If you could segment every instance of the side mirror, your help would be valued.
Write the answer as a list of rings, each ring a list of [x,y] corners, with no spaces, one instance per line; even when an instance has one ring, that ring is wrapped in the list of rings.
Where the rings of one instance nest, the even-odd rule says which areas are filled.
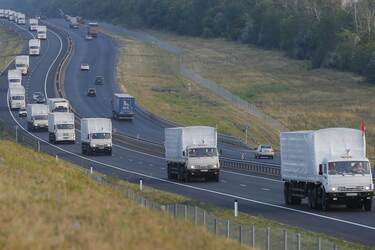
[[[323,175],[323,167],[321,163],[319,166],[319,175]]]

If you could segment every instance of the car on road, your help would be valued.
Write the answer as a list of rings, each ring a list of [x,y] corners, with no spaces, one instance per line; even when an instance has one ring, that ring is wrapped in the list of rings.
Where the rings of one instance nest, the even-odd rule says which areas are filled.
[[[93,88],[89,88],[87,92],[87,96],[91,97],[95,97],[96,95],[96,90]]]
[[[41,104],[46,102],[46,99],[44,95],[40,92],[34,92],[33,95],[33,100],[35,103],[39,103]]]
[[[273,159],[274,157],[274,151],[272,147],[273,146],[267,145],[259,145],[257,149],[256,148],[255,157],[256,159],[265,158],[269,158]]]
[[[90,69],[90,68],[89,64],[85,63],[82,63],[80,67],[82,71],[89,71]]]
[[[20,109],[18,113],[19,117],[26,117],[27,116],[27,112],[26,109]]]
[[[102,76],[96,76],[95,80],[95,84],[98,85],[103,85],[104,83],[104,77]]]
[[[85,40],[89,40],[87,41],[92,40],[93,40],[93,37],[90,35],[86,35],[85,38]]]

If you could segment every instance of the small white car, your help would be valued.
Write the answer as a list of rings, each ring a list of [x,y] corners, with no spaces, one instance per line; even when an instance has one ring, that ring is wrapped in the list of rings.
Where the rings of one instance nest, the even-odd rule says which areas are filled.
[[[19,117],[26,117],[27,116],[27,112],[26,109],[20,109],[18,112]]]
[[[85,40],[93,40],[93,37],[90,35],[86,35],[85,38]]]
[[[259,145],[257,149],[256,148],[255,157],[256,159],[265,158],[269,158],[273,159],[274,157],[274,151],[270,145]]]
[[[85,63],[81,64],[81,67],[80,67],[82,71],[89,71],[90,69],[90,68],[89,64]]]

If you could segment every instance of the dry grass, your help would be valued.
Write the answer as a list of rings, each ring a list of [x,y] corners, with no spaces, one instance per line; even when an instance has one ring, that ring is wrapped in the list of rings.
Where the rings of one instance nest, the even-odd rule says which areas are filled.
[[[3,70],[14,56],[14,55],[19,53],[22,49],[22,40],[18,34],[12,33],[7,32],[4,28],[0,28],[0,49],[1,47],[0,54],[0,72]]]
[[[55,159],[45,155],[39,154],[10,142],[0,141],[0,224],[0,249],[131,249],[240,249],[239,245],[221,238],[215,237],[202,228],[182,221],[175,220],[168,216],[139,207],[108,187],[102,186],[86,177],[81,171],[69,164],[60,161],[56,164]]]
[[[206,39],[186,37],[152,31],[151,33],[160,39],[168,41],[184,50],[183,62],[204,77],[215,81],[229,90],[261,108],[266,113],[279,120],[291,130],[317,129],[328,127],[348,127],[359,128],[360,121],[364,119],[367,123],[367,136],[368,146],[370,156],[375,157],[375,100],[373,96],[375,92],[375,85],[368,84],[360,77],[354,74],[323,69],[311,70],[309,64],[306,62],[287,59],[281,52],[260,50],[254,47],[216,39]]]
[[[238,110],[225,101],[206,90],[195,83],[185,79],[180,75],[178,58],[174,55],[156,47],[142,43],[127,37],[116,37],[120,45],[120,54],[118,68],[118,80],[127,91],[136,96],[139,104],[155,114],[185,125],[197,125],[217,126],[220,132],[234,135],[240,138],[244,138],[244,134],[243,129],[250,124],[249,134],[252,135],[250,141],[253,145],[263,142],[277,144],[278,140],[278,134],[275,130],[270,133],[264,133],[267,131],[271,131],[263,122]]]

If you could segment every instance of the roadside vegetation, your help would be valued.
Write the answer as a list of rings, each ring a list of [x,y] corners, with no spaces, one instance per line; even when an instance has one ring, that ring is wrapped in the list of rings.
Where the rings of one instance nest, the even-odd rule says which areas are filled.
[[[21,51],[22,47],[22,40],[20,36],[16,33],[12,32],[10,32],[3,27],[0,27],[0,48],[1,46],[0,55],[0,72],[2,72],[7,65],[12,59],[15,55]]]
[[[0,234],[0,249],[125,249],[179,249],[241,249],[240,245],[222,238],[217,237],[209,233],[204,228],[195,226],[190,223],[174,219],[169,216],[143,208],[125,198],[121,192],[102,185],[87,177],[82,171],[70,164],[60,160],[56,163],[55,158],[42,154],[36,153],[29,149],[7,141],[0,141],[0,219],[1,223]]]

